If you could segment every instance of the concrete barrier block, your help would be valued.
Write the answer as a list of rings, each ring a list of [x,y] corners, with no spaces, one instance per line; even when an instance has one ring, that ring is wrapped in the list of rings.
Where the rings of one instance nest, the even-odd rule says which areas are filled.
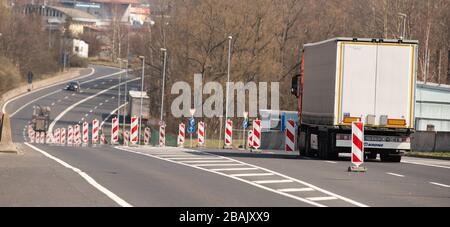
[[[6,113],[4,114],[3,114],[1,118],[2,118],[0,128],[1,128],[0,132],[0,152],[7,153],[17,153],[17,150],[12,140],[11,127],[10,119],[8,114]]]

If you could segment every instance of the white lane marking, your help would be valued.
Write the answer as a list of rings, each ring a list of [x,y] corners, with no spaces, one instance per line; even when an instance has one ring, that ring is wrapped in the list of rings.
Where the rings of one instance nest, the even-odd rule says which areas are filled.
[[[257,170],[257,168],[223,168],[221,169],[210,169],[213,171],[242,171],[253,170]]]
[[[235,161],[227,160],[212,160],[210,161],[181,161],[179,162],[186,163],[231,163]]]
[[[51,106],[54,106],[55,105],[54,101],[52,104],[51,102]]]
[[[272,176],[275,174],[271,173],[249,173],[247,174],[232,174],[229,176],[238,177],[245,177],[260,176]]]
[[[58,103],[62,101],[60,99],[56,101],[58,102]]]
[[[68,99],[68,96],[65,96],[64,99]]]
[[[263,180],[261,181],[253,181],[254,183],[261,184],[271,184],[286,183],[291,183],[295,181],[291,180]]]
[[[190,155],[182,154],[175,154],[173,155],[159,155],[157,156],[166,158],[175,157],[197,157],[196,155],[192,155],[188,154]]]
[[[97,109],[98,107],[99,106],[95,106],[94,109]]]
[[[93,111],[92,108],[89,112],[90,113],[94,112]]]
[[[196,165],[192,165],[192,166],[197,167],[214,167],[218,166],[216,167],[223,166],[245,166],[245,164],[200,164]],[[165,160],[164,158],[163,160]]]
[[[386,174],[399,177],[406,177],[403,175],[394,173],[386,172]]]
[[[337,164],[337,162],[331,161],[325,161],[326,163]]]
[[[77,106],[89,100],[117,87],[125,83],[126,82],[121,83],[122,84],[112,86],[88,97],[74,104],[67,108],[56,117],[50,125],[49,128],[50,131],[53,131],[53,128],[57,121],[58,121],[67,113],[73,109]],[[141,78],[137,78],[129,80],[127,82],[132,82],[140,79]]]
[[[265,190],[273,192],[277,194],[283,195],[290,198],[315,206],[321,207],[325,207],[324,205],[302,198],[286,193],[277,191],[277,190],[263,186],[263,185],[256,184],[250,181],[228,175],[220,172],[216,172],[203,168],[178,162],[169,160],[148,154],[123,148],[124,147],[114,147],[117,149],[145,156],[151,157],[162,160],[170,162],[177,164],[183,165],[212,173],[218,174],[219,175],[237,180],[254,186]]]
[[[112,96],[111,99],[115,99],[115,96]]]
[[[101,123],[99,127],[102,128],[103,126],[106,122],[107,121],[108,121],[113,114],[118,111],[118,108],[117,108],[113,110]],[[128,104],[128,102],[126,102],[126,103],[119,107],[120,108],[121,108]],[[94,109],[97,109],[97,107],[96,105]]]
[[[450,166],[445,166],[439,165],[429,164],[417,162],[409,161],[402,161],[402,163],[410,164],[419,165],[433,167],[441,168],[450,169]]]
[[[103,104],[104,103],[99,103],[99,106],[102,106]]]
[[[428,182],[431,184],[443,187],[450,188],[450,185],[447,185],[439,183],[433,182]]]
[[[71,79],[67,79],[69,80],[62,81],[58,83],[43,87],[27,93],[20,95],[9,100],[4,104],[2,108],[2,112],[6,113],[6,107],[9,103],[14,101],[25,96],[30,95],[39,91],[55,86],[65,83],[68,81],[73,80]],[[39,100],[59,92],[63,90],[59,89],[43,96],[41,96],[30,101],[23,105],[14,112],[15,113],[10,114],[10,117],[12,117],[27,106]],[[95,73],[95,69],[93,68],[89,68],[93,71],[92,72],[88,74],[77,78],[78,79],[82,79],[91,76]]]
[[[108,98],[106,101],[105,99],[105,103],[108,103],[109,102]]]
[[[94,187],[101,192],[111,199],[119,205],[123,207],[131,207],[133,206],[103,186],[98,183],[91,177],[87,174],[81,170],[65,162],[34,146],[27,143],[23,143],[26,145],[35,150],[39,152],[45,156],[55,161],[65,167],[72,170],[73,171],[78,174]]]
[[[310,188],[287,188],[283,189],[278,189],[278,191],[283,192],[305,192],[314,191],[314,189]]]
[[[204,157],[191,157],[193,158],[185,157],[167,157],[169,158],[165,157],[168,159],[173,160],[187,160],[185,161],[190,160],[223,160],[223,158],[211,157],[212,158]]]
[[[348,203],[361,207],[369,207],[362,203],[357,202],[348,198],[336,194],[306,182],[288,176],[265,168],[247,163],[237,160],[230,158],[217,155],[206,152],[201,152],[193,150],[184,149],[183,151],[187,151],[194,152],[202,154],[209,154],[218,157],[222,157],[231,161],[251,167],[257,168],[262,171],[273,174],[284,179],[293,181],[315,190],[323,193],[330,197],[335,197]],[[252,181],[243,179],[244,178],[234,177],[229,175],[221,172],[213,171],[209,169],[187,164],[185,163],[169,160],[162,158],[149,154],[137,151],[130,150],[125,148],[115,148],[121,149],[129,152],[151,157],[170,162],[187,166],[213,173],[239,180],[241,181],[269,191],[297,200],[305,202],[315,206],[325,207],[325,205],[313,202],[312,204],[310,200],[296,196],[286,193],[277,191],[276,189],[270,188],[260,184],[257,184]]]
[[[313,197],[305,198],[312,201],[324,201],[331,200],[335,200],[338,198],[330,196],[328,197]]]
[[[75,96],[77,94],[74,93],[70,96]]]
[[[85,117],[88,117],[89,115],[90,114],[85,114]]]

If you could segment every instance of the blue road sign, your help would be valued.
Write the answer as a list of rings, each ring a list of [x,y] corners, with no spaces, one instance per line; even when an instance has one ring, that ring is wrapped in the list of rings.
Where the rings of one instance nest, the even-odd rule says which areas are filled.
[[[246,129],[247,129],[249,125],[248,124],[248,119],[245,119],[243,123],[243,128]]]
[[[193,117],[189,119],[189,125],[187,129],[190,134],[194,133],[196,129],[195,124],[195,117],[194,119]]]
[[[287,114],[283,113],[281,115],[281,122],[280,131],[284,132],[286,128],[286,115]]]

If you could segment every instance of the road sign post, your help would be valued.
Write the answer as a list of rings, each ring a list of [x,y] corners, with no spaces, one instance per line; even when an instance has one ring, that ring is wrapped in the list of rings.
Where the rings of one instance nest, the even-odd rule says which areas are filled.
[[[246,137],[246,133],[248,126],[248,114],[249,114],[248,112],[244,112],[243,114],[244,118],[243,125],[243,137],[242,135],[243,140],[243,144],[242,149],[246,150],[246,146],[247,142],[245,138]]]

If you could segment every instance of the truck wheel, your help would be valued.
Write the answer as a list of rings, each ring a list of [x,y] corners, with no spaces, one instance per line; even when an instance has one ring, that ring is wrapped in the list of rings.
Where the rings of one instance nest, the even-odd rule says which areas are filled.
[[[367,159],[371,160],[375,160],[377,157],[377,153],[371,152],[371,153],[367,155]]]
[[[400,162],[402,157],[400,156],[392,156],[388,154],[390,153],[382,153],[381,155],[380,153],[380,158],[382,162],[396,162],[396,163]]]
[[[319,135],[319,155],[320,159],[327,160],[336,160],[338,159],[338,155],[333,148],[333,145],[330,138],[333,138],[333,134],[326,132],[320,132]]]

